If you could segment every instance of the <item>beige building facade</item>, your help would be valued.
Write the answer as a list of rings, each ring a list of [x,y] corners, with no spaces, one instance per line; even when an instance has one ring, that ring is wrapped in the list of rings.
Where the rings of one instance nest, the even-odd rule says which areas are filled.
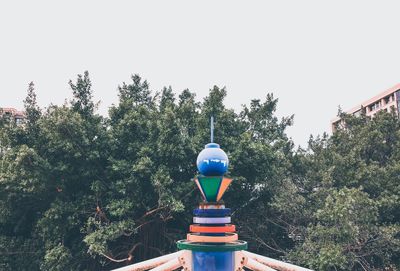
[[[18,125],[23,123],[25,119],[25,113],[14,108],[0,108],[0,113],[2,117],[9,118],[15,121],[16,124]]]
[[[389,112],[393,111],[399,114],[400,106],[400,84],[396,84],[396,85],[386,90],[351,109],[344,112],[354,116],[359,116],[364,113],[367,116],[373,117],[376,113],[383,110],[384,111]],[[346,126],[344,122],[340,117],[333,118],[331,121],[332,132],[335,132],[338,128]]]

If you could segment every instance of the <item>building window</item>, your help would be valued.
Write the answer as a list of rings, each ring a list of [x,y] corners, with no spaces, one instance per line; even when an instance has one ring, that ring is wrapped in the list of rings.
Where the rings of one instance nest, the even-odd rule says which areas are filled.
[[[19,125],[23,123],[23,119],[21,118],[16,118],[15,121],[17,125]]]
[[[400,92],[398,89],[395,93],[395,97],[397,101],[397,112],[399,116],[400,114]]]
[[[373,104],[369,106],[368,107],[368,108],[370,112],[374,110],[374,104]]]
[[[368,107],[370,112],[373,111],[378,110],[381,106],[381,102],[379,101],[373,104]]]

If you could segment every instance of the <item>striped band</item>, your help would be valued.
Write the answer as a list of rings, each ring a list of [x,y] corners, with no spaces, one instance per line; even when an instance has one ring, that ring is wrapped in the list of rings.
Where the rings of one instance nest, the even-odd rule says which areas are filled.
[[[227,224],[231,223],[231,217],[193,217],[193,223],[200,224]]]
[[[227,235],[223,236],[210,236],[195,234],[187,234],[187,240],[193,242],[212,243],[226,243],[233,242],[238,240],[238,235],[235,233],[227,233]]]
[[[214,226],[206,226],[194,225],[190,225],[190,232],[201,233],[220,233],[235,232],[235,225]]]
[[[225,205],[224,204],[210,203],[200,203],[199,208],[200,209],[224,209],[225,207]]]
[[[231,210],[230,208],[227,208],[223,209],[194,209],[193,213],[195,216],[202,217],[225,217],[230,215],[231,214]]]
[[[182,250],[200,251],[203,252],[216,252],[237,251],[244,250],[248,249],[247,242],[241,241],[237,241],[221,244],[207,243],[203,243],[193,242],[186,240],[181,240],[177,242],[177,244],[178,248]]]

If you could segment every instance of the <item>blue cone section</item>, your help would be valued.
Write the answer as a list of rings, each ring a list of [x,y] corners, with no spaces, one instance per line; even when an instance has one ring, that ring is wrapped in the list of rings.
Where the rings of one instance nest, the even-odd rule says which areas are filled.
[[[224,252],[206,252],[192,251],[193,271],[227,271],[234,270],[234,252],[230,251]]]
[[[194,209],[193,212],[194,215],[200,217],[223,217],[230,216],[231,212],[231,209],[229,208],[226,208],[222,209]]]

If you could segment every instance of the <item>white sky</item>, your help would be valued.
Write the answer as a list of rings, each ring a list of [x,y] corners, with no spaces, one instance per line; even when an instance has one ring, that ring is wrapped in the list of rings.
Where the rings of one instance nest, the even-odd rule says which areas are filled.
[[[330,120],[336,115],[338,104],[347,110],[400,81],[400,22],[398,1],[225,1],[221,0],[183,1],[132,1],[71,0],[65,1],[8,1],[0,0],[0,106],[21,108],[29,81],[35,81],[40,106],[45,106],[51,103],[59,104],[71,96],[67,83],[69,79],[75,80],[77,74],[89,70],[94,87],[96,100],[102,100],[100,112],[104,114],[109,106],[117,101],[117,86],[124,81],[129,82],[131,74],[137,73],[148,80],[154,90],[171,85],[177,93],[187,88],[197,93],[198,99],[202,99],[213,85],[226,86],[228,91],[227,105],[238,110],[252,99],[265,97],[271,91],[279,99],[278,116],[295,114],[295,125],[287,131],[295,142],[304,146],[310,134],[317,135],[330,130]]]

